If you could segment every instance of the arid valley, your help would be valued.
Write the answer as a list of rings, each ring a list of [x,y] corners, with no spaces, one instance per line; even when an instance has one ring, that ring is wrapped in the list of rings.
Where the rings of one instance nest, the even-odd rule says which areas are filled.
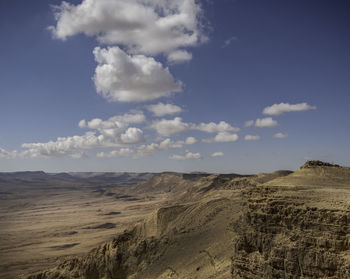
[[[252,278],[350,278],[350,168],[310,160],[297,171],[277,171],[273,173],[250,175],[194,173],[76,173],[47,174],[42,172],[0,173],[1,192],[0,233],[1,278],[28,278],[32,279],[57,278]]]
[[[222,1],[200,0],[0,0],[0,279],[350,279],[350,54],[350,0],[228,0]]]

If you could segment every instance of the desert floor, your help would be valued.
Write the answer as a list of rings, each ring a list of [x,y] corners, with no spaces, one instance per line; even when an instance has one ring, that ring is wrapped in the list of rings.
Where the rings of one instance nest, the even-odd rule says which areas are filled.
[[[114,236],[136,222],[143,219],[145,215],[161,205],[168,197],[163,194],[145,197],[116,195],[106,194],[99,187],[76,185],[65,186],[55,185],[46,185],[30,187],[12,186],[11,190],[1,188],[0,199],[0,278],[13,278],[21,274],[32,272],[55,265],[62,256],[66,257],[83,254]]]

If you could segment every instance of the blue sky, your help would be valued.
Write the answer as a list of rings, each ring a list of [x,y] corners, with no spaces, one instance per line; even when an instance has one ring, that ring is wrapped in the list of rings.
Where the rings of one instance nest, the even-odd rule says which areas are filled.
[[[280,169],[296,169],[307,159],[318,159],[350,166],[350,109],[350,69],[349,2],[345,1],[317,0],[313,1],[292,0],[282,1],[275,0],[199,1],[190,0],[168,1],[152,1],[91,0],[62,2],[38,0],[34,1],[4,0],[0,2],[0,120],[0,171],[41,170],[50,172],[69,171],[197,171],[250,173]]]

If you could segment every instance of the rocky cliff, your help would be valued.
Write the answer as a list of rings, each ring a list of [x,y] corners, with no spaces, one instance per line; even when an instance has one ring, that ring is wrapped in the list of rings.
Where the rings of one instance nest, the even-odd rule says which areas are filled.
[[[234,226],[240,236],[235,245],[234,255],[232,259],[232,278],[284,278],[288,279],[301,278],[350,278],[350,208],[337,208],[327,205],[315,207],[309,207],[310,193],[302,194],[303,190],[290,189],[281,191],[279,187],[261,187],[245,191],[244,196],[245,201],[244,212]]]

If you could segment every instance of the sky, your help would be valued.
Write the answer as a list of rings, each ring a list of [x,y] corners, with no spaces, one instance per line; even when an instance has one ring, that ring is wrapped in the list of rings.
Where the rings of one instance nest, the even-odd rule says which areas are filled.
[[[246,173],[267,172],[279,169],[297,169],[307,160],[316,159],[350,166],[350,53],[350,2],[340,0],[235,0],[198,1],[192,0],[81,0],[77,1],[41,0],[32,1],[1,0],[0,8],[0,171],[42,170],[48,172],[78,171],[187,172],[198,171],[232,173]]]

